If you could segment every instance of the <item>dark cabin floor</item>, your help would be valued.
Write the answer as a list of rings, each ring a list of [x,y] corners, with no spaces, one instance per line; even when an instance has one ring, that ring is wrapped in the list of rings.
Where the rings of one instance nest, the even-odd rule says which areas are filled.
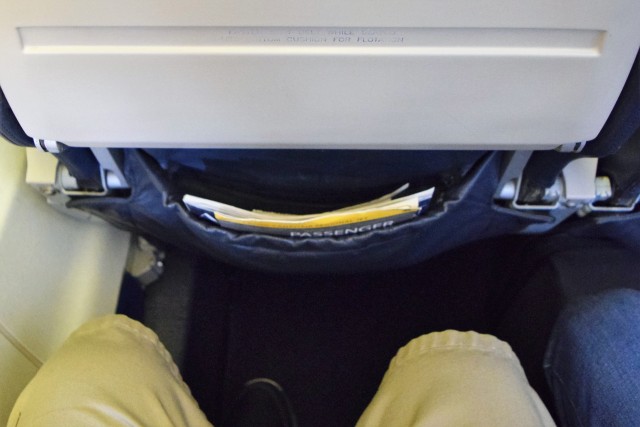
[[[376,273],[341,276],[329,275],[277,275],[242,270],[202,256],[172,248],[167,249],[166,271],[162,278],[145,290],[143,321],[156,331],[176,360],[201,407],[216,426],[224,426],[225,417],[241,387],[248,380],[259,377],[273,378],[285,388],[295,409],[301,426],[353,426],[375,392],[390,360],[399,348],[413,338],[426,333],[447,329],[470,330],[495,334],[511,343],[522,362],[533,386],[547,399],[544,381],[538,368],[546,337],[557,313],[565,302],[580,294],[585,277],[618,277],[611,281],[600,278],[584,288],[586,293],[616,284],[634,287],[640,282],[640,270],[633,251],[608,236],[593,236],[582,231],[571,235],[504,237],[473,243],[406,269]],[[514,318],[513,304],[528,318]],[[603,263],[588,260],[593,257]]]

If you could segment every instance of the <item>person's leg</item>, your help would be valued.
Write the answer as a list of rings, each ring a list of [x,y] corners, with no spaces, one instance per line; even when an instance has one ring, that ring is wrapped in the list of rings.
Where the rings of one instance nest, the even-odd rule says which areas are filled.
[[[478,426],[503,427],[554,426],[553,420],[533,389],[529,385],[518,360],[507,344],[490,335],[483,335],[473,332],[445,331],[426,335],[415,339],[401,349],[392,361],[374,398],[358,422],[357,427],[380,427],[387,426],[402,427],[419,426],[449,427]]]
[[[211,426],[193,398],[167,351],[153,332],[138,322],[121,315],[112,315],[88,322],[72,334],[63,345],[43,366],[19,397],[9,418],[8,427],[45,426],[49,427],[100,426]]]
[[[545,356],[545,372],[555,400],[559,416],[565,426],[640,426],[640,291],[628,289],[616,289],[580,299],[566,308],[557,321]]]

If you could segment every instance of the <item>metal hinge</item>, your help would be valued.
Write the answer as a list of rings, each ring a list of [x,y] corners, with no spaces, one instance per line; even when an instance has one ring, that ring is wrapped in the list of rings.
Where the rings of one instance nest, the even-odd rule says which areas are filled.
[[[519,210],[544,211],[554,211],[563,210],[567,216],[576,213],[581,216],[587,215],[591,212],[630,212],[634,210],[638,200],[631,206],[602,206],[597,203],[610,199],[613,195],[613,190],[610,180],[607,176],[597,176],[598,158],[582,158],[573,161],[565,167],[553,186],[546,189],[545,194],[540,203],[536,204],[526,204],[519,202],[522,176],[501,183],[496,199],[508,201],[510,207]]]

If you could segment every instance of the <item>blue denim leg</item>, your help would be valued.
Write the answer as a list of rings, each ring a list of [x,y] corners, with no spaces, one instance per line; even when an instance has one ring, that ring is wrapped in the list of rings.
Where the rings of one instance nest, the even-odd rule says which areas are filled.
[[[546,353],[544,365],[548,383],[553,393],[561,424],[568,426],[640,426],[640,291],[629,289],[615,289],[581,299],[569,305],[560,316],[555,326]]]

